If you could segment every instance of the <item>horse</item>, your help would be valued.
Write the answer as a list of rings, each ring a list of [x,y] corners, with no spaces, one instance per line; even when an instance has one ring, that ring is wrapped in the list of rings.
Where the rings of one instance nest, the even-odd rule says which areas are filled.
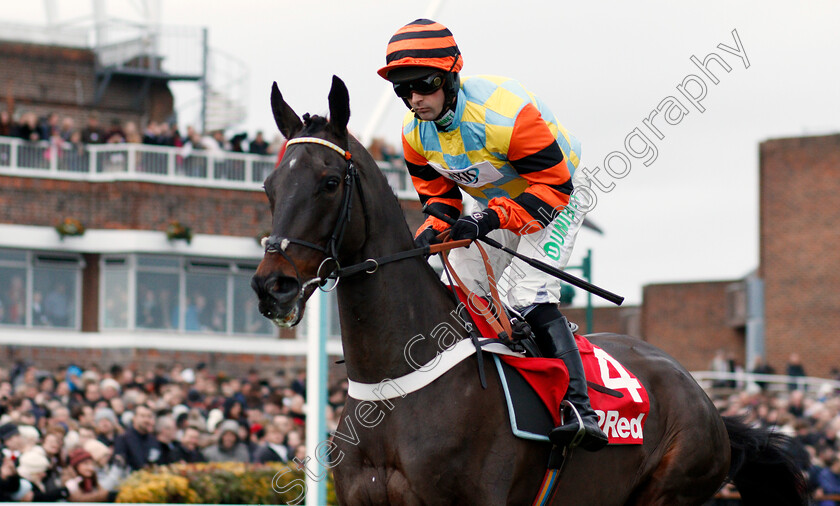
[[[454,320],[457,303],[423,255],[394,257],[415,247],[398,200],[370,154],[347,130],[350,113],[348,89],[335,75],[329,94],[329,118],[305,114],[302,120],[284,100],[275,82],[271,89],[271,105],[276,124],[288,141],[284,157],[264,183],[272,214],[271,236],[265,242],[265,254],[252,279],[262,315],[285,328],[300,322],[309,296],[324,283],[336,284],[341,332],[347,376],[350,381],[373,384],[408,374],[439,356],[440,323]],[[552,449],[550,444],[518,438],[512,434],[499,377],[486,353],[478,355],[487,379],[484,387],[478,377],[476,360],[463,360],[427,386],[405,395],[372,402],[348,398],[330,452],[337,496],[341,504],[370,505],[530,504],[536,497]],[[593,334],[586,338],[609,353],[636,376],[649,393],[650,407],[641,445],[610,445],[595,453],[572,451],[554,495],[554,505],[702,505],[730,478],[747,504],[804,504],[804,481],[783,448],[783,435],[754,429],[735,418],[722,418],[707,395],[685,368],[663,351],[639,339],[627,335]],[[447,339],[468,339],[468,331],[453,325],[459,333]],[[408,347],[414,362],[406,359]]]

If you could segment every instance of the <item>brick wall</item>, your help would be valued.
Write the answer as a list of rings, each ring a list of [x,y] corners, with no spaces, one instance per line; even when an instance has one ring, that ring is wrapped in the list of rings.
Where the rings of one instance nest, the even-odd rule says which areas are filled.
[[[156,230],[164,231],[169,220],[179,220],[197,233],[250,237],[256,236],[260,231],[270,228],[270,211],[266,197],[262,192],[193,187],[141,182],[87,182],[6,176],[0,176],[0,222],[46,226],[53,226],[63,217],[74,216],[81,220],[87,228],[112,229]]]
[[[162,121],[171,117],[173,110],[173,97],[165,81],[152,81],[145,96],[141,93],[143,86],[143,78],[128,76],[114,76],[108,85],[100,103],[94,105],[94,99],[99,81],[95,72],[95,56],[92,50],[13,42],[0,41],[0,97],[8,108],[11,101],[16,112],[30,111],[42,116],[53,112],[73,118],[78,129],[82,128],[93,111],[100,113],[100,125],[106,129],[114,118],[121,122],[134,121],[141,127],[147,120]]]
[[[707,370],[716,351],[721,348],[730,352],[738,363],[745,365],[745,335],[743,330],[728,326],[727,289],[734,281],[707,282],[663,284],[652,284],[644,287],[641,321],[641,330],[645,340],[670,354],[689,370]]]
[[[624,307],[593,307],[593,326],[592,333],[613,333],[629,335],[641,338],[640,320],[641,308],[637,306],[628,306]],[[581,329],[577,332],[582,334],[586,332],[586,307],[576,307],[574,308],[561,308],[562,313],[572,322],[577,323]]]
[[[768,362],[782,372],[791,352],[799,352],[808,375],[827,376],[832,367],[840,366],[840,342],[837,338],[840,320],[840,135],[770,140],[760,144],[760,275],[765,281],[765,333]]]

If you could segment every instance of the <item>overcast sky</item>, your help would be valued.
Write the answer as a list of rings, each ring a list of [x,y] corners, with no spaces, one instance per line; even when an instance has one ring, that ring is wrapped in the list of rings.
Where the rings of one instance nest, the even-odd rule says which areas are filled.
[[[583,143],[582,166],[597,173],[605,190],[596,190],[599,200],[589,217],[606,231],[602,237],[586,230],[580,234],[571,264],[577,264],[588,248],[593,250],[595,283],[627,297],[627,304],[639,304],[645,283],[739,279],[758,266],[758,143],[773,138],[840,132],[840,1],[664,2],[590,2],[466,0],[419,1],[367,0],[197,2],[162,2],[163,24],[208,26],[211,46],[242,59],[249,66],[249,116],[243,130],[276,132],[269,109],[269,88],[276,81],[289,104],[299,113],[326,113],[330,78],[335,73],[347,83],[351,99],[350,129],[360,134],[368,130],[397,144],[404,105],[393,95],[379,124],[372,125],[373,113],[388,85],[375,73],[384,63],[386,42],[399,27],[434,10],[434,19],[451,28],[465,60],[462,74],[496,74],[515,78],[546,101],[561,123]],[[19,2],[5,7],[3,18],[9,21],[44,21],[42,2]],[[624,140],[637,128],[655,145],[656,153],[637,158],[629,153]],[[694,55],[702,61],[713,51],[732,69],[727,73],[717,62],[708,63],[717,85],[689,59]],[[110,13],[130,17],[140,2],[108,1]],[[705,86],[705,97],[693,105],[677,88],[688,77],[684,91],[697,97]],[[58,2],[64,19],[84,3]],[[641,152],[643,138],[638,134],[629,146]],[[659,133],[643,122],[659,107],[662,111],[649,122]],[[632,164],[624,168],[622,155]],[[604,169],[606,158],[613,175]],[[670,110],[671,124],[663,117]],[[580,293],[575,305],[585,302]]]

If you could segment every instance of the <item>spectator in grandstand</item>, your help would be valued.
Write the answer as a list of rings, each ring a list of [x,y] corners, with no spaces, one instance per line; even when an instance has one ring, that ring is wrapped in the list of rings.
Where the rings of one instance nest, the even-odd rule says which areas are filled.
[[[208,320],[207,303],[206,297],[200,294],[198,294],[192,297],[192,303],[188,305],[185,314],[185,329],[195,331],[207,329]]]
[[[257,463],[276,462],[288,462],[291,458],[291,450],[285,443],[286,433],[283,432],[283,428],[278,423],[270,423],[265,428],[265,443],[258,448],[254,454],[253,461]]]
[[[223,409],[223,415],[225,420],[233,420],[238,423],[247,422],[243,401],[239,398],[229,397],[224,400]],[[229,392],[235,396],[239,394],[239,382],[229,381],[227,383],[228,387],[233,389]]]
[[[191,125],[188,124],[184,142],[184,146],[193,149],[202,150],[207,148],[204,146],[202,137],[198,131]]]
[[[43,309],[42,294],[40,291],[33,291],[32,300],[32,313],[33,325],[38,326],[44,326],[49,325],[49,321]]]
[[[244,153],[244,143],[247,138],[247,133],[240,133],[233,136],[230,140],[230,152]]]
[[[251,141],[249,145],[249,153],[254,154],[260,155],[264,155],[268,154],[269,144],[265,140],[262,131],[257,131],[254,140]]]
[[[153,412],[148,406],[142,404],[136,406],[130,427],[121,435],[116,438],[114,448],[115,455],[122,457],[128,466],[133,470],[138,470],[151,463],[157,463],[161,455],[160,447],[153,432],[155,420]]]
[[[70,142],[71,136],[76,130],[75,126],[75,122],[73,118],[66,115],[61,121],[59,129],[59,136],[66,142]]]
[[[8,111],[2,110],[0,113],[0,136],[11,137],[15,135],[15,127],[12,116]]]
[[[102,379],[100,386],[100,390],[102,398],[108,401],[120,395],[121,387],[118,381],[112,377]],[[117,423],[115,419],[113,423]]]
[[[180,443],[176,438],[176,432],[177,432],[175,419],[170,415],[163,415],[158,418],[155,425],[156,433],[161,453],[160,458],[156,464],[165,465],[180,462],[186,460],[186,454]]]
[[[48,459],[41,450],[37,448],[33,449],[21,455],[18,461],[18,474],[32,485],[32,491],[33,495],[31,500],[34,502],[56,502],[62,500],[66,500],[69,496],[69,490],[63,486],[56,488],[48,489],[45,480],[47,477],[47,473],[50,468],[50,463]]]
[[[805,414],[805,396],[803,392],[799,390],[795,390],[790,393],[788,400],[787,411],[794,416],[798,418],[802,418]]]
[[[250,456],[246,445],[240,441],[239,430],[239,424],[233,420],[224,420],[220,425],[218,429],[218,442],[204,450],[203,453],[208,462],[250,462]]]
[[[13,423],[6,423],[0,427],[0,448],[2,448],[3,454],[11,456],[13,459],[20,455],[24,442],[17,425]]]
[[[227,328],[227,316],[226,318],[227,308],[225,298],[219,297],[214,300],[213,309],[207,313],[207,329],[214,332],[226,332]]]
[[[21,479],[18,474],[16,464],[16,460],[9,454],[4,451],[0,456],[0,502],[20,501],[28,491],[25,488],[21,494]]]
[[[759,355],[754,359],[754,363],[750,372],[756,374],[762,374],[771,375],[775,374],[775,369],[767,363],[761,355]],[[767,386],[767,382],[763,381],[757,381],[756,384],[760,387],[762,391],[766,390]]]
[[[806,377],[806,373],[799,354],[795,352],[790,354],[786,367],[786,374],[793,378],[802,377]],[[793,390],[799,388],[798,383],[792,381],[788,386],[789,390]],[[805,386],[803,383],[802,387],[804,390]]]
[[[41,138],[38,126],[38,117],[32,112],[23,112],[17,126],[17,137],[28,141],[32,141],[47,140],[42,138]]]
[[[101,399],[102,399],[98,377],[94,379],[86,380],[84,386],[84,399],[89,408],[94,408]],[[90,415],[91,421],[93,424],[93,412],[91,409]]]
[[[718,349],[715,353],[715,355],[710,365],[710,370],[719,373],[726,373],[731,372],[728,358],[725,349]],[[729,381],[724,379],[717,379],[713,381],[713,388],[721,388],[729,386]]]
[[[129,121],[124,124],[123,129],[124,137],[126,143],[133,143],[138,144],[143,142],[143,139],[141,135],[135,122]]]
[[[83,141],[82,131],[75,130],[70,133],[69,140],[62,145],[62,149],[60,161],[61,167],[65,170],[77,172],[88,170],[88,156],[86,146]]]
[[[184,453],[184,461],[188,463],[206,462],[206,459],[202,453],[200,447],[201,442],[202,430],[197,427],[191,426],[186,426],[180,439],[180,443]]]
[[[44,436],[42,445],[38,448],[45,456],[49,462],[49,466],[47,470],[43,482],[47,491],[54,491],[62,486],[61,477],[61,471],[66,462],[64,450],[64,446],[67,434],[74,434],[73,438],[79,435],[75,432],[70,433],[61,427],[56,425],[52,425],[48,427]]]
[[[160,130],[160,126],[157,122],[153,121],[149,121],[146,127],[143,132],[142,136],[142,140],[143,144],[152,145],[161,145]]]
[[[125,133],[121,123],[118,118],[112,118],[110,124],[108,128],[104,133],[105,143],[120,143],[125,142]]]
[[[139,327],[156,329],[157,328],[162,328],[161,313],[154,290],[149,287],[142,288],[142,300],[138,303],[137,326]]]
[[[88,116],[85,128],[81,130],[82,136],[82,142],[86,144],[102,144],[106,140],[104,131],[100,125],[98,113],[94,111]]]
[[[109,446],[113,446],[116,438],[120,432],[118,429],[120,428],[115,412],[109,407],[100,407],[95,410],[94,415],[95,436],[98,441]]]
[[[60,130],[59,117],[57,113],[53,112],[44,117],[39,118],[37,126],[40,140],[47,140],[52,139],[54,135],[59,135]]]
[[[304,464],[303,464],[306,460],[306,448],[304,444],[299,444],[294,450],[294,454],[293,459],[296,464],[299,470],[304,470]]]
[[[67,286],[63,281],[59,280],[54,283],[51,293],[50,291],[44,301],[44,308],[47,319],[52,326],[64,327],[70,325],[70,317],[71,305],[67,290]]]
[[[830,458],[825,467],[821,470],[817,476],[817,482],[818,490],[825,494],[833,495],[840,494],[840,458],[835,454]],[[819,506],[836,506],[840,503],[836,501],[826,500],[818,502]]]
[[[229,142],[225,139],[224,131],[219,129],[220,130],[214,130],[209,137],[206,137],[202,140],[207,148],[212,151],[230,151],[231,146]]]
[[[67,480],[65,485],[69,493],[70,500],[74,502],[104,502],[114,498],[109,491],[102,487],[99,483],[97,473],[97,465],[92,455],[83,448],[75,448],[69,455],[69,473],[72,477]]]

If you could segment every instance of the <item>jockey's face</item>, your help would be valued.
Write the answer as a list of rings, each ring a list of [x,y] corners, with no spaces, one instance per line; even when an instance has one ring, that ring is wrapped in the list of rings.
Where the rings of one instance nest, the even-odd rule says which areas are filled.
[[[431,94],[426,95],[413,91],[408,99],[409,104],[416,115],[422,120],[431,121],[437,118],[442,112],[445,99],[443,88],[439,88]]]

